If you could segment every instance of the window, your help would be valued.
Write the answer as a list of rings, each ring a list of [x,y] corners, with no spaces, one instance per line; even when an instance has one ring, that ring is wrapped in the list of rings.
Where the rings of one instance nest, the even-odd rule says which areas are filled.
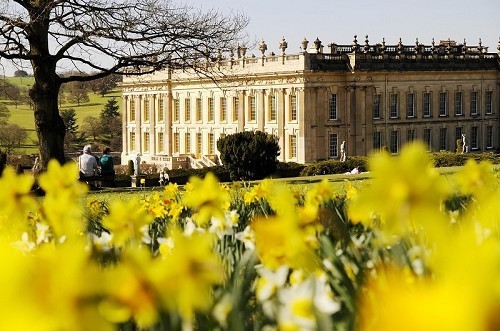
[[[296,95],[290,95],[290,121],[297,121],[297,99]]]
[[[431,93],[429,92],[424,92],[423,95],[423,104],[422,102],[423,108],[423,116],[426,117],[431,117]]]
[[[477,126],[473,126],[472,128],[471,126],[471,134],[470,145],[472,150],[476,150],[479,149],[479,139],[478,141],[479,135],[479,131]]]
[[[440,92],[439,95],[439,116],[447,116],[447,94],[446,92]]]
[[[493,126],[486,126],[486,148],[490,149],[493,148]]]
[[[239,97],[233,97],[233,121],[236,122],[238,121],[239,107]]]
[[[130,102],[129,116],[130,122],[134,122],[135,120],[135,101],[133,98]]]
[[[408,129],[407,132],[407,143],[410,143],[414,141],[415,139],[415,129]]]
[[[430,151],[432,146],[432,143],[431,138],[432,140],[431,133],[431,129],[429,128],[424,128],[423,131],[423,138],[424,144],[426,147],[428,151]]]
[[[209,133],[208,136],[208,154],[214,154],[214,148],[215,140],[214,135],[213,133]]]
[[[391,154],[396,154],[398,153],[399,145],[399,133],[397,130],[393,130],[391,131],[390,132],[390,150]]]
[[[486,91],[485,98],[485,113],[488,114],[492,114],[493,112],[493,92],[491,91]]]
[[[269,101],[269,121],[273,121],[272,122],[276,121],[277,107],[276,96],[270,96]]]
[[[190,122],[191,120],[191,102],[190,98],[186,98],[184,103],[185,105],[185,120],[186,122]]]
[[[149,153],[150,149],[150,133],[148,132],[144,132],[143,135],[143,150],[145,153]]]
[[[255,121],[256,119],[256,97],[254,96],[250,96],[249,99],[250,108],[249,111],[249,121]]]
[[[222,122],[226,122],[227,120],[227,100],[225,97],[221,97],[220,100],[220,121]]]
[[[373,149],[376,150],[380,150],[381,148],[381,132],[374,132],[373,135]]]
[[[329,98],[329,120],[337,120],[337,94],[331,94]]]
[[[289,157],[292,158],[296,158],[297,156],[297,136],[295,135],[289,135]]]
[[[376,119],[380,119],[381,117],[381,94],[374,94],[373,97],[373,118]]]
[[[201,154],[202,152],[202,133],[197,133],[196,136],[196,152],[197,154]]]
[[[463,115],[463,94],[464,93],[456,91],[454,95],[455,97],[455,115],[459,116]]]
[[[413,93],[408,93],[407,96],[407,117],[411,118],[415,116],[415,94]]]
[[[398,118],[398,95],[394,93],[390,95],[390,117],[393,118]]]
[[[175,153],[179,153],[180,147],[180,139],[179,134],[178,132],[174,132],[173,137],[173,152]]]
[[[185,135],[185,150],[186,154],[190,154],[191,152],[191,137],[190,132],[186,132]]]
[[[130,132],[129,137],[129,151],[135,151],[135,147],[136,141],[135,136],[135,132]]]
[[[162,132],[158,132],[157,145],[158,143],[158,151],[159,153],[163,153],[164,151],[164,133]]]
[[[440,128],[439,133],[439,149],[442,150],[446,150],[448,149],[447,132],[447,128]]]
[[[329,158],[337,158],[338,156],[338,135],[335,133],[330,133],[329,136]]]
[[[202,99],[200,98],[196,98],[196,121],[200,122],[201,121],[203,120],[202,111]]]
[[[179,99],[174,99],[173,106],[174,106],[173,113],[173,120],[174,122],[178,122],[179,121],[180,113],[180,103]]]
[[[159,122],[163,122],[164,120],[164,100],[161,96],[158,101],[158,120]]]
[[[144,99],[144,107],[143,116],[144,122],[148,122],[150,119],[150,104],[149,99],[150,98],[146,97]]]
[[[470,111],[471,115],[477,115],[478,113],[478,94],[476,91],[472,91],[470,95]]]
[[[214,120],[215,109],[214,102],[213,98],[208,98],[208,121],[213,122]]]

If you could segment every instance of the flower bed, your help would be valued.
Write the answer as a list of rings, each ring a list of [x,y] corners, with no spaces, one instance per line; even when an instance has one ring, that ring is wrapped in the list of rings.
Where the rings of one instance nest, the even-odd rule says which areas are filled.
[[[214,175],[191,179],[182,195],[175,184],[169,184],[163,191],[140,200],[107,202],[86,197],[87,187],[79,181],[75,164],[60,165],[54,161],[49,164],[48,172],[40,176],[39,183],[46,193],[43,199],[34,198],[30,192],[34,180],[28,175],[18,175],[9,167],[0,180],[1,203],[0,208],[0,330],[380,330],[492,330],[500,324],[496,313],[500,299],[498,289],[500,250],[498,215],[499,188],[497,176],[488,162],[469,161],[456,176],[457,187],[453,187],[438,173],[423,146],[416,144],[404,148],[399,158],[380,153],[368,161],[372,176],[369,183],[345,181],[345,195],[338,196],[326,180],[306,190],[296,190],[270,179],[253,186],[220,184]]]

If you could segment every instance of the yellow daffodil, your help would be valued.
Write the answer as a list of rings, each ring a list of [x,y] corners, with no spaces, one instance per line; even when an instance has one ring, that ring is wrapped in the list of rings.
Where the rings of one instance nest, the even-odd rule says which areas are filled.
[[[28,175],[17,175],[11,167],[6,167],[0,179],[0,236],[8,237],[13,240],[19,238],[23,232],[28,231],[26,224],[26,220],[29,212],[34,211],[37,207],[36,201],[30,192],[34,181],[32,177]]]
[[[224,270],[220,260],[213,250],[214,237],[206,233],[194,232],[189,238],[177,231],[173,231],[171,236],[173,240],[173,248],[164,258],[156,260],[155,266],[152,271],[155,285],[158,289],[163,306],[169,311],[178,311],[187,322],[192,319],[195,311],[206,311],[212,306],[212,286],[223,283],[224,277]]]
[[[193,209],[195,213],[194,218],[195,222],[200,226],[205,226],[212,216],[220,218],[224,218],[224,210],[228,210],[230,203],[230,195],[226,188],[221,187],[216,177],[212,173],[208,173],[203,180],[194,176],[190,180],[189,185],[186,186],[186,192],[183,198],[183,202],[185,206]]]
[[[56,238],[66,237],[71,238],[80,236],[83,230],[84,225],[83,218],[83,197],[88,189],[86,185],[78,181],[78,169],[76,163],[69,162],[62,166],[55,160],[51,160],[48,165],[48,170],[39,176],[39,184],[45,190],[46,194],[43,200],[43,217],[52,229],[53,233]]]
[[[474,159],[469,159],[463,168],[456,173],[456,178],[462,193],[467,194],[472,194],[480,198],[489,195],[494,189],[498,189],[498,181],[493,172],[493,165],[489,162],[485,161],[478,163]]]
[[[418,232],[422,225],[437,227],[445,226],[444,215],[441,211],[441,203],[450,191],[449,186],[434,167],[421,142],[403,146],[400,156],[393,157],[385,153],[376,154],[370,161],[370,167],[373,177],[371,183],[350,200],[348,215],[355,222],[362,222],[367,225],[371,226],[376,214],[382,222],[382,229],[390,241],[391,236],[399,236],[409,232],[413,233]]]
[[[57,247],[46,245],[25,256],[18,256],[2,247],[0,259],[2,273],[0,273],[0,330],[33,330],[37,331],[64,330],[82,331],[87,330],[112,330],[113,326],[99,314],[97,308],[97,303],[102,293],[100,288],[101,277],[97,267],[90,261],[89,256],[82,244],[75,242],[58,245]]]
[[[131,200],[126,202],[118,200],[115,200],[110,203],[109,210],[109,214],[102,221],[104,226],[110,231],[113,236],[113,241],[116,246],[122,246],[129,242],[140,243],[143,236],[141,228],[146,225],[150,225],[153,220],[152,216],[145,213],[138,200]]]
[[[104,286],[106,294],[105,298],[99,305],[99,309],[102,314],[111,321],[116,323],[121,322],[125,322],[133,317],[140,327],[143,328],[150,326],[158,320],[159,312],[159,301],[157,290],[153,283],[153,277],[151,273],[154,262],[150,254],[146,249],[135,246],[125,248],[122,254],[121,263],[114,268],[105,271]]]

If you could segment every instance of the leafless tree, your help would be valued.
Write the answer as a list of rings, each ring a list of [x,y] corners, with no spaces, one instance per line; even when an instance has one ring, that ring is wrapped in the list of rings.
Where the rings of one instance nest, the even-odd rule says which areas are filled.
[[[25,129],[21,128],[18,124],[6,124],[4,125],[0,125],[0,145],[6,153],[10,155],[15,149],[20,148],[22,143],[27,139],[28,135]]]
[[[91,135],[95,143],[95,140],[96,142],[98,136],[102,134],[102,130],[101,121],[98,117],[92,116],[88,116],[83,119],[83,121],[82,130],[87,133]]]
[[[204,12],[167,0],[4,0],[0,4],[0,57],[18,63],[29,61],[33,70],[34,83],[29,93],[34,106],[34,118],[39,144],[41,168],[45,169],[51,157],[64,163],[64,124],[59,114],[57,98],[61,84],[73,81],[88,81],[114,74],[145,74],[161,68],[196,68],[200,58],[215,58],[220,50],[225,51],[236,46],[247,23],[247,18],[240,14],[222,15],[214,10]],[[59,76],[58,71],[93,72],[85,76],[79,75]]]

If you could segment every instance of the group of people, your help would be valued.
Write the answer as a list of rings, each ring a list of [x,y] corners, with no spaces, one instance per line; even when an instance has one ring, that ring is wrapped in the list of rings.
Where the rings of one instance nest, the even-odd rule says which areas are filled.
[[[99,157],[93,154],[92,153],[91,145],[86,145],[83,149],[83,153],[79,156],[78,160],[80,176],[81,178],[97,176],[114,176],[115,174],[113,158],[110,154],[111,151],[110,148],[106,148],[102,151],[102,155]]]

